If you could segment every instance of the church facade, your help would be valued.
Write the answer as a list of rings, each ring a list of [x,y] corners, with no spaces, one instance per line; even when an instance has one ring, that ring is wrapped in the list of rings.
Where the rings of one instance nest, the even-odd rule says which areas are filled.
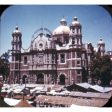
[[[41,28],[37,30],[34,34],[34,38],[33,36],[29,49],[23,49],[22,44],[22,34],[17,26],[16,27],[12,34],[12,60],[10,64],[10,83],[25,83],[46,84],[53,84],[70,85],[70,84],[83,82],[83,70],[87,71],[88,73],[89,68],[89,64],[91,60],[92,54],[92,52],[89,45],[86,46],[82,41],[82,26],[78,20],[75,16],[72,21],[70,26],[67,25],[67,21],[63,17],[60,21],[60,26],[59,26],[52,32],[47,29],[48,28]],[[104,53],[104,51],[102,47],[102,52],[103,52],[102,56]]]

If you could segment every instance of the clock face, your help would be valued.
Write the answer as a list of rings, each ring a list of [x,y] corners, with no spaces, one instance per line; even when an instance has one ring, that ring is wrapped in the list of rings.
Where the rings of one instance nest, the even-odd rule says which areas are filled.
[[[39,48],[43,48],[43,44],[41,42],[39,45]]]

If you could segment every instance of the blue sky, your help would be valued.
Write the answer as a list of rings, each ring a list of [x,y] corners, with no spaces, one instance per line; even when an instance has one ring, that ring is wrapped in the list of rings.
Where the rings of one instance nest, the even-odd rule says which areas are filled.
[[[63,15],[66,19],[69,26],[73,20],[74,15],[75,16],[78,17],[78,21],[81,23],[82,27],[82,33],[83,43],[91,42],[96,48],[97,43],[101,37],[105,41],[106,45],[106,50],[112,50],[112,19],[108,12],[106,10],[99,6],[91,5],[85,6],[87,5],[29,5],[23,6],[25,5],[17,5],[9,7],[5,10],[1,17],[1,24],[0,43],[0,55],[9,49],[13,48],[11,47],[12,35],[11,37],[12,32],[15,28],[16,25],[18,25],[22,33],[22,36],[23,48],[28,48],[30,44],[32,36],[35,31],[41,27],[45,27],[52,31],[61,24],[59,22]]]

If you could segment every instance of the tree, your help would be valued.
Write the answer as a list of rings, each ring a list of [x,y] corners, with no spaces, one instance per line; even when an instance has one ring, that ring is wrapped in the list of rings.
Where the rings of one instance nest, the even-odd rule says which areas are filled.
[[[93,75],[94,79],[100,80],[99,79],[101,74],[100,73],[100,69],[97,67],[96,67],[93,72],[94,76]]]
[[[83,67],[82,68],[82,82],[87,82],[88,75],[88,71]]]
[[[101,71],[101,77],[103,87],[104,86],[109,85],[111,80],[112,80],[112,63],[109,57],[108,56],[104,56],[104,58],[102,58],[102,67],[100,73]]]
[[[107,55],[106,55],[102,57],[101,57],[98,55],[97,54],[92,63],[92,73],[93,75],[92,76],[93,80],[98,80],[96,81],[101,80],[102,87],[103,86],[108,86],[110,82],[112,79],[112,61],[111,61],[109,56]]]
[[[3,77],[3,80],[6,80],[8,76],[10,71],[9,66],[9,60],[8,62],[9,56],[7,52],[6,52],[3,54],[2,55],[0,58],[0,75],[4,76]]]

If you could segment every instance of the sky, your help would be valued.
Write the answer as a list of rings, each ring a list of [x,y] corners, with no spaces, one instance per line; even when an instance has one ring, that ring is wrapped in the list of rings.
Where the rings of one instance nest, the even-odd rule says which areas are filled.
[[[41,27],[43,27],[47,28],[51,31],[53,32],[53,30],[57,28],[60,24],[59,21],[64,17],[67,21],[67,25],[69,26],[73,20],[73,17],[76,16],[81,24],[82,26],[82,37],[83,43],[92,43],[95,48],[100,38],[102,38],[106,45],[106,50],[112,50],[112,18],[106,10],[100,6],[92,5],[13,5],[15,6],[11,6],[5,10],[1,16],[1,24],[0,41],[0,55],[8,50],[12,48],[11,45],[12,37],[12,33],[15,28],[16,25],[18,25],[19,29],[22,33],[22,47],[25,49],[27,49],[30,45],[32,37],[35,31]]]

